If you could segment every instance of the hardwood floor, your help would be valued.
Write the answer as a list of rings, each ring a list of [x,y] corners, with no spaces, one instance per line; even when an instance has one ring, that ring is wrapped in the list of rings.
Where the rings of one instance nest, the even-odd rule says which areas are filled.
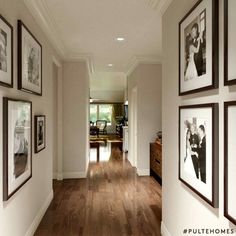
[[[131,167],[128,161],[121,159],[121,153],[117,150],[112,150],[111,160],[106,162],[90,164],[87,179],[54,181],[54,198],[51,204],[37,230],[34,236],[74,236],[78,235],[95,236],[108,236],[135,235],[139,236],[146,235],[150,235],[160,236],[161,210],[161,186],[151,177],[137,177],[135,169]]]

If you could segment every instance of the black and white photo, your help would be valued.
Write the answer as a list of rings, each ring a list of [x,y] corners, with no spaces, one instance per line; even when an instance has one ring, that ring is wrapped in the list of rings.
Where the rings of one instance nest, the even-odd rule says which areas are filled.
[[[32,106],[31,102],[19,100],[16,100],[4,97],[3,100],[3,125],[3,164],[4,162],[3,177],[4,201],[6,201],[22,186],[31,178],[32,174],[32,110]]]
[[[218,204],[217,199],[217,179],[218,153],[217,149],[218,147],[216,137],[218,130],[217,124],[218,122],[218,104],[203,104],[199,105],[181,106],[179,109],[179,179],[186,185],[210,204],[215,207]]]
[[[236,143],[236,101],[231,101],[229,102],[225,102],[224,105],[224,138],[225,136],[224,143],[224,181],[225,185],[224,186],[224,214],[230,221],[236,225],[236,207],[235,203],[236,195]]]
[[[39,115],[35,116],[35,153],[37,153],[45,149],[46,145],[46,117],[43,115]]]
[[[234,0],[224,0],[224,84],[225,86],[230,85],[235,85],[236,83],[236,68],[235,64],[236,56],[236,43],[235,45],[236,39],[236,26],[235,28],[236,16],[235,12],[236,10],[236,1]]]
[[[29,30],[23,23],[20,19],[18,22],[18,56],[19,72],[18,76],[19,78],[18,85],[19,89],[28,92],[38,95],[42,95],[42,46]]]
[[[13,87],[13,29],[11,25],[0,15],[0,85],[2,85],[8,87]]]
[[[217,18],[218,16],[218,0],[200,0],[186,15],[179,24],[179,96],[211,89],[218,87],[218,22]]]

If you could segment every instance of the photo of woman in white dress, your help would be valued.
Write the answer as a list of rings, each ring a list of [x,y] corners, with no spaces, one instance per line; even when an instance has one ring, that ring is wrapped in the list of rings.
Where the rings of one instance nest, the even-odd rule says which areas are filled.
[[[187,68],[185,74],[185,81],[197,78],[199,77],[195,61],[195,54],[198,54],[200,50],[201,43],[203,42],[202,35],[202,33],[199,33],[199,27],[197,23],[196,23],[192,26],[191,33],[191,37],[190,35],[187,39],[188,43],[187,44],[188,55],[188,59]]]

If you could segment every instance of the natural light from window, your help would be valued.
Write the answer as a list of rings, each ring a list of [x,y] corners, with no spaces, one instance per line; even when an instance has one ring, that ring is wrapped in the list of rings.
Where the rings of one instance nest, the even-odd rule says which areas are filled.
[[[107,121],[107,125],[111,125],[112,117],[112,105],[110,104],[90,104],[90,121],[94,123],[95,125],[97,120],[105,120]]]

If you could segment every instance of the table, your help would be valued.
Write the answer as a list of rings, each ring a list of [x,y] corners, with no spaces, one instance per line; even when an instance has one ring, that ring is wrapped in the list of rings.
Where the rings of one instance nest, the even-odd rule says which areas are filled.
[[[90,148],[96,148],[97,150],[97,161],[98,163],[100,159],[99,150],[100,145],[99,142],[94,141],[90,141]]]

